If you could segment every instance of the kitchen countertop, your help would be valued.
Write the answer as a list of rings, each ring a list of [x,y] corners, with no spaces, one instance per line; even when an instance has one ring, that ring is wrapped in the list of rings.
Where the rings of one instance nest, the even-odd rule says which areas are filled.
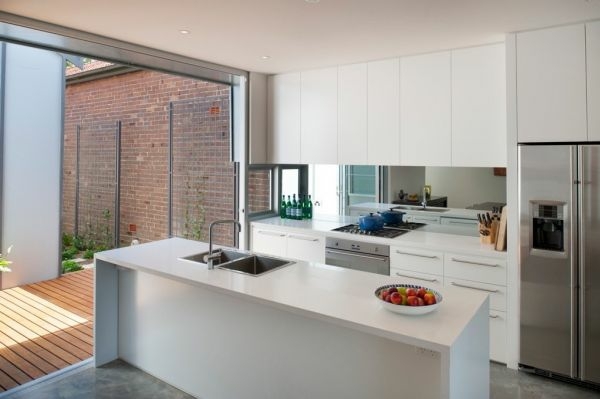
[[[306,220],[294,220],[275,217],[253,221],[252,225],[258,228],[276,228],[284,231],[300,233],[304,230],[324,236],[390,245],[406,245],[419,248],[438,250],[448,252],[468,253],[474,255],[490,257],[498,259],[506,259],[506,252],[495,250],[493,244],[481,244],[478,236],[473,236],[473,227],[459,227],[443,225],[426,225],[418,229],[394,238],[386,238],[344,233],[330,230],[352,223],[357,223],[358,216],[318,216],[318,219]]]
[[[477,214],[483,212],[477,210],[458,208],[448,208],[428,207],[434,209],[447,209],[447,211],[441,212],[435,212],[425,213],[428,211],[420,211],[416,210],[402,209],[403,212],[413,215],[423,214],[454,218],[463,218],[477,220]],[[389,203],[384,203],[366,202],[351,205],[349,208],[352,210],[363,210],[366,212],[370,211],[373,212],[390,210],[390,208],[401,206],[401,205]]]
[[[306,316],[323,320],[389,339],[438,351],[447,351],[481,307],[487,304],[487,294],[448,287],[439,288],[444,299],[437,311],[421,316],[408,316],[396,314],[385,310],[374,295],[375,288],[395,281],[392,277],[321,264],[297,261],[291,265],[256,277],[242,274],[223,269],[208,270],[206,265],[179,259],[181,257],[206,251],[209,244],[178,238],[172,238],[159,241],[96,253],[95,259],[129,269],[153,274],[265,304]]]

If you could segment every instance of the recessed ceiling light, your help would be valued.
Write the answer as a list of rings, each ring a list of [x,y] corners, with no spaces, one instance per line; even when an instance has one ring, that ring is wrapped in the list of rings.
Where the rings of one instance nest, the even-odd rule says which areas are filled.
[[[191,32],[189,30],[183,29],[178,31],[180,32],[178,33],[185,34],[183,35],[188,34]]]
[[[260,57],[262,60],[266,60],[271,58],[271,57],[267,55],[264,55]]]

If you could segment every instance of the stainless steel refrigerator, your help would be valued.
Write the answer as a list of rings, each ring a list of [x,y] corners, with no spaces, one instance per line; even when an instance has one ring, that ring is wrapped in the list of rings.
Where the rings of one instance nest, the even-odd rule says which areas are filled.
[[[520,364],[522,368],[557,377],[564,377],[600,385],[600,145],[519,145],[519,158],[520,268],[521,272],[520,309]]]

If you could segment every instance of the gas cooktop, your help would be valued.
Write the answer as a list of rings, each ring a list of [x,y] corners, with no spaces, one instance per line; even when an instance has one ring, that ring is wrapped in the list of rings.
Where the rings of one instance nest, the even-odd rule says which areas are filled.
[[[413,230],[418,229],[426,224],[421,223],[403,222],[404,223],[392,224],[386,224],[383,228],[379,230],[369,231],[361,230],[358,224],[352,224],[340,227],[332,230],[346,233],[371,236],[387,238],[394,238]]]

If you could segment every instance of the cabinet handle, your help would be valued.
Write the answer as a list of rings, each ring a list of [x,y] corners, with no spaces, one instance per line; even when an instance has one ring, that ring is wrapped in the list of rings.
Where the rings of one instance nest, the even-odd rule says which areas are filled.
[[[288,237],[290,238],[307,241],[315,242],[319,241],[319,238],[307,237],[303,236],[289,235]]]
[[[451,285],[459,287],[471,289],[476,290],[483,291],[491,293],[498,293],[499,291],[500,290],[496,289],[495,290],[477,287],[472,286],[458,283],[452,282],[451,281]]]
[[[478,262],[466,260],[461,259],[452,257],[451,260],[456,262],[468,264],[485,266],[492,267],[499,267],[502,265],[498,264],[493,264]]]
[[[496,319],[501,317],[498,315],[489,315],[489,318]]]
[[[453,224],[466,225],[477,225],[477,222],[475,221],[463,221],[459,222],[459,221],[450,220],[446,222],[449,224]]]
[[[258,233],[264,235],[272,236],[285,237],[285,234],[279,233],[274,232],[264,231],[259,230]]]
[[[407,252],[403,252],[398,250],[396,250],[397,255],[398,254],[412,256],[426,258],[433,259],[437,259],[438,257],[439,256],[433,255],[427,255],[411,253]]]
[[[436,282],[439,280],[435,279],[430,279],[419,277],[408,275],[401,274],[397,272],[395,272],[396,277],[397,276],[409,278],[417,279],[429,282]]]

